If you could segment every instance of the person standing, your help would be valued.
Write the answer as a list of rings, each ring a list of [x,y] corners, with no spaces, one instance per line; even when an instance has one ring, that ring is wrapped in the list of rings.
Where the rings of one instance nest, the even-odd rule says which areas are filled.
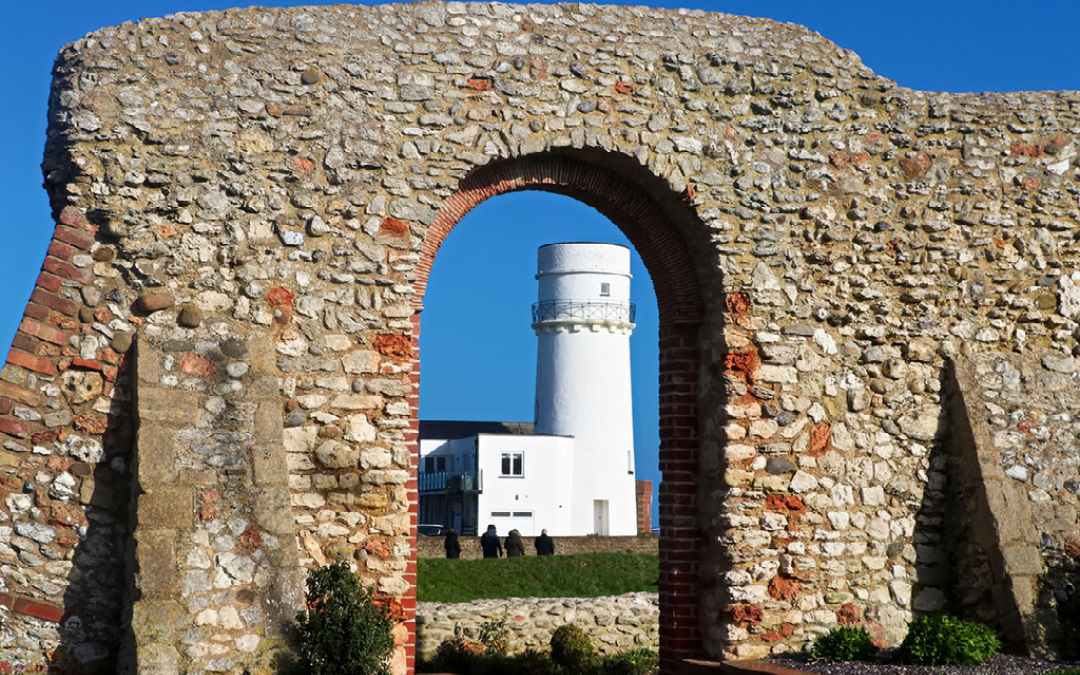
[[[547,530],[543,528],[541,535],[535,538],[534,545],[538,556],[554,555],[555,551],[554,540],[547,534]]]
[[[461,555],[461,550],[456,530],[451,528],[447,531],[444,542],[445,554],[447,559],[460,559]]]
[[[523,542],[520,533],[517,529],[512,529],[506,539],[505,545],[507,557],[521,557],[525,556],[525,551]]]
[[[486,532],[482,535],[480,541],[483,552],[484,559],[493,558],[498,558],[502,556],[503,550],[494,525],[489,525]]]

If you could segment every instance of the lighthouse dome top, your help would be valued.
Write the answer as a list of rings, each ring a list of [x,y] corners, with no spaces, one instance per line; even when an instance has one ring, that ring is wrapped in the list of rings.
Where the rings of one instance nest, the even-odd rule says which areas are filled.
[[[623,245],[594,242],[568,242],[543,245],[538,250],[538,279],[548,275],[565,274],[600,274],[630,277],[630,249]]]

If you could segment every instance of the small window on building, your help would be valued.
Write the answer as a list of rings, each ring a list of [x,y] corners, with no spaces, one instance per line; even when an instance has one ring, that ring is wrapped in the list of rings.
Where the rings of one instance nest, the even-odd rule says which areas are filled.
[[[513,512],[513,517],[518,518],[533,518],[533,512],[529,512]]]
[[[610,297],[610,284],[603,281],[600,285],[600,297]]]
[[[523,453],[519,452],[501,453],[501,475],[506,476],[523,476]]]
[[[496,518],[507,518],[511,517],[511,512],[503,511],[491,511],[491,517]]]
[[[424,457],[424,473],[434,473],[435,462],[433,457]]]
[[[446,472],[446,456],[441,456],[436,458],[435,459],[435,472]]]

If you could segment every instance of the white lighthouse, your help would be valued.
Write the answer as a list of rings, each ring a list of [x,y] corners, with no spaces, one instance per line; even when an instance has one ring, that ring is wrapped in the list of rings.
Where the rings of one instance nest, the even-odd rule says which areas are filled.
[[[623,246],[598,243],[563,243],[541,246],[538,251],[538,300],[533,309],[533,327],[538,337],[538,352],[535,415],[535,434],[573,437],[571,500],[571,529],[575,534],[630,535],[637,534],[629,337],[634,327],[634,306],[630,301],[630,250]]]

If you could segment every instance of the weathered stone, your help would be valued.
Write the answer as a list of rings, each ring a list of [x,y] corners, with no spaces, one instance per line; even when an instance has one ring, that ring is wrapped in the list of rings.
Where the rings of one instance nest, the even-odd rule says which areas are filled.
[[[142,312],[151,313],[165,309],[173,305],[174,299],[170,294],[162,292],[148,292],[139,296],[136,302],[137,309]]]
[[[203,319],[202,311],[197,307],[193,305],[185,305],[178,314],[177,323],[181,326],[187,328],[196,328],[202,323]]]

